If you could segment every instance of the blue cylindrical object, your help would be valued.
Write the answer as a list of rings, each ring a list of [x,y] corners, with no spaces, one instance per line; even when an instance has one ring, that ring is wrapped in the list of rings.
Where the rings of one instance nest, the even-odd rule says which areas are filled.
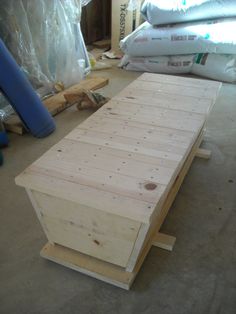
[[[5,131],[4,127],[1,120],[0,121],[0,148],[8,146],[9,142],[7,134]]]
[[[4,161],[3,155],[1,151],[0,152],[0,166],[2,166]]]
[[[25,125],[34,136],[39,137],[44,137],[52,133],[55,129],[55,124],[54,120],[43,104],[31,85],[27,78],[18,65],[10,53],[1,39],[0,40],[0,87],[7,98]]]
[[[0,148],[8,146],[9,142],[7,135],[8,134],[4,131],[0,131]]]

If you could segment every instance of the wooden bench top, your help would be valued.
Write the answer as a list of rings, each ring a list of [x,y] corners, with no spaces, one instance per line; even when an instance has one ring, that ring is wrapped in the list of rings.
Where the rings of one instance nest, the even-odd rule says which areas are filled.
[[[172,76],[144,73],[110,101],[71,132],[16,178],[16,183],[21,186],[111,213],[146,223],[150,222],[155,209],[158,210],[158,204],[165,197],[176,178],[196,139],[204,126],[207,115],[214,103],[221,85],[219,82]]]

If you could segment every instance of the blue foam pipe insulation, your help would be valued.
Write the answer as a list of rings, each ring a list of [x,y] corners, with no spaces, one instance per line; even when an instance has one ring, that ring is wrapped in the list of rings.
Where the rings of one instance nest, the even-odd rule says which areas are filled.
[[[4,161],[3,155],[0,149],[0,166],[2,166]]]
[[[7,147],[9,143],[8,137],[3,125],[2,121],[0,119],[0,148],[5,147]]]
[[[28,129],[34,136],[39,138],[47,136],[55,130],[55,124],[54,120],[43,104],[31,85],[27,78],[18,65],[10,53],[1,39],[0,40],[0,87],[8,100],[21,119],[24,124]]]

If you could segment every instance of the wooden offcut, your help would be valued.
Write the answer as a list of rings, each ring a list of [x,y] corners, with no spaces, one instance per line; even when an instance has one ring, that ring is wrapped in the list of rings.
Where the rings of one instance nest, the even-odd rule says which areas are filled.
[[[211,151],[206,149],[200,148],[199,148],[196,154],[196,158],[197,157],[205,159],[210,159],[211,155]]]
[[[158,233],[162,225],[197,152],[202,141],[207,117],[216,99],[221,84],[217,82],[170,76],[145,73],[127,87],[75,129],[16,178],[16,183],[26,188],[49,242],[40,253],[43,257],[81,272],[125,289],[129,289],[153,244],[170,251],[173,247],[176,238]]]
[[[101,40],[98,41],[94,42],[93,41],[93,46],[100,49],[109,49],[111,46],[111,40],[109,39],[105,39]]]
[[[96,90],[103,87],[107,85],[109,81],[107,78],[98,77],[89,78],[84,80],[77,84],[70,87],[55,95],[48,98],[43,102],[45,106],[48,110],[52,116],[54,116],[71,106],[71,103],[66,100],[65,95],[69,94],[67,95],[73,94],[76,98],[81,92],[81,91],[85,89],[90,90]],[[25,132],[25,128],[20,119],[15,113],[7,120],[4,123],[6,130],[21,135]]]
[[[175,243],[176,241],[176,237],[171,236],[163,233],[158,232],[153,238],[153,240],[152,245],[163,249],[165,250],[172,251]]]

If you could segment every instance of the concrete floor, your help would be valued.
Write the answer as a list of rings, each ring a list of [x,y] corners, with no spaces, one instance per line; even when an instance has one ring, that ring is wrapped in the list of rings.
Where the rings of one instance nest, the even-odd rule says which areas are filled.
[[[195,159],[190,171],[162,228],[163,231],[177,237],[176,245],[172,253],[156,248],[152,248],[131,290],[127,292],[48,261],[39,257],[39,251],[45,243],[46,239],[24,190],[14,185],[14,177],[57,142],[82,121],[89,116],[89,112],[79,112],[73,107],[56,116],[57,131],[48,138],[39,140],[28,135],[22,136],[10,134],[11,146],[4,151],[6,162],[0,170],[0,313],[54,313],[69,314],[88,313],[92,314],[117,313],[205,314],[236,314],[236,142],[236,86],[224,84],[216,104],[210,116],[207,130],[203,146],[212,150],[213,155],[210,161]],[[111,77],[110,85],[104,89],[104,95],[113,96],[140,74],[114,69],[95,74]]]

